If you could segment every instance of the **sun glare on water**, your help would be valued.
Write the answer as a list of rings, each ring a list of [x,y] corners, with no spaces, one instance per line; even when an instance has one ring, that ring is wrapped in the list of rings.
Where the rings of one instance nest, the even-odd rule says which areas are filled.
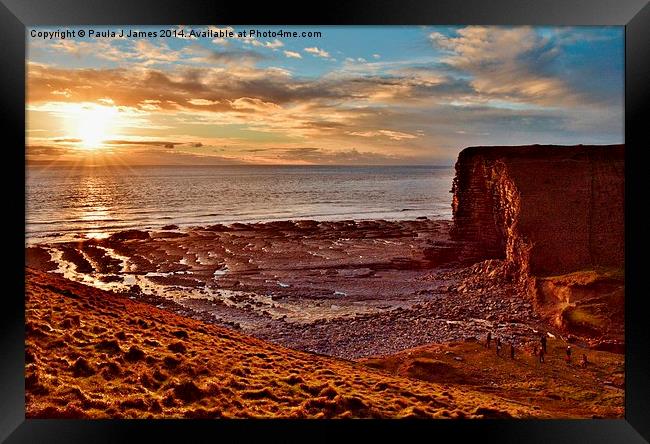
[[[98,106],[85,106],[79,109],[73,119],[73,124],[75,128],[73,129],[74,137],[80,139],[80,144],[83,148],[91,150],[97,149],[101,147],[103,142],[114,137],[118,112],[115,107]]]

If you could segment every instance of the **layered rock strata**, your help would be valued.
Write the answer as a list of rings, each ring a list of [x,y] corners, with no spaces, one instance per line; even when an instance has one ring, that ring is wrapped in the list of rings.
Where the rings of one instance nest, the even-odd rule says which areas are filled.
[[[456,166],[456,175],[452,188],[454,225],[452,229],[452,239],[473,244],[476,257],[505,259],[510,271],[533,298],[537,310],[571,333],[600,338],[602,342],[623,340],[624,202],[624,146],[560,146],[536,145],[512,147],[472,147],[461,151]]]

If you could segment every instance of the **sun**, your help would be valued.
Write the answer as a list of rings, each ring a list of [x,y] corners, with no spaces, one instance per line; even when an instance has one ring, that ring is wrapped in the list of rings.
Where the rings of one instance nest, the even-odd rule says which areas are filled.
[[[112,138],[115,133],[117,117],[118,112],[116,108],[112,107],[96,105],[84,106],[80,108],[74,117],[74,137],[80,140],[80,144],[83,148],[91,150],[97,149],[101,147],[104,141]]]

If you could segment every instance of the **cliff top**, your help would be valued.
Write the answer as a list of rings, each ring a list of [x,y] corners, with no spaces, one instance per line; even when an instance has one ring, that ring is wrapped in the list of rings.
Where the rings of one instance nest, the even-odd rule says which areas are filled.
[[[608,157],[624,160],[624,144],[618,145],[532,145],[510,146],[474,146],[465,148],[459,153],[458,162],[465,158],[472,157],[478,155],[491,159],[502,158],[506,158],[516,160],[542,160],[546,161],[555,160],[573,159],[578,160],[587,156],[594,155],[601,155],[606,153]]]

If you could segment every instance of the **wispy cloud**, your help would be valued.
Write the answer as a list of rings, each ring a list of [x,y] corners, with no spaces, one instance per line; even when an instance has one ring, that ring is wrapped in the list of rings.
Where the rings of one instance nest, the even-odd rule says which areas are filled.
[[[324,58],[328,58],[330,57],[330,53],[324,50],[317,47],[308,47],[303,49],[305,50],[304,51],[313,55],[314,56]]]
[[[366,137],[366,138],[373,137],[386,137],[392,140],[400,141],[407,139],[414,139],[420,135],[398,131],[386,130],[381,129],[383,130],[371,131],[349,132],[348,134],[355,136]]]
[[[302,57],[300,53],[293,51],[286,50],[284,51],[283,51],[286,57],[291,58],[296,58],[301,59]]]

